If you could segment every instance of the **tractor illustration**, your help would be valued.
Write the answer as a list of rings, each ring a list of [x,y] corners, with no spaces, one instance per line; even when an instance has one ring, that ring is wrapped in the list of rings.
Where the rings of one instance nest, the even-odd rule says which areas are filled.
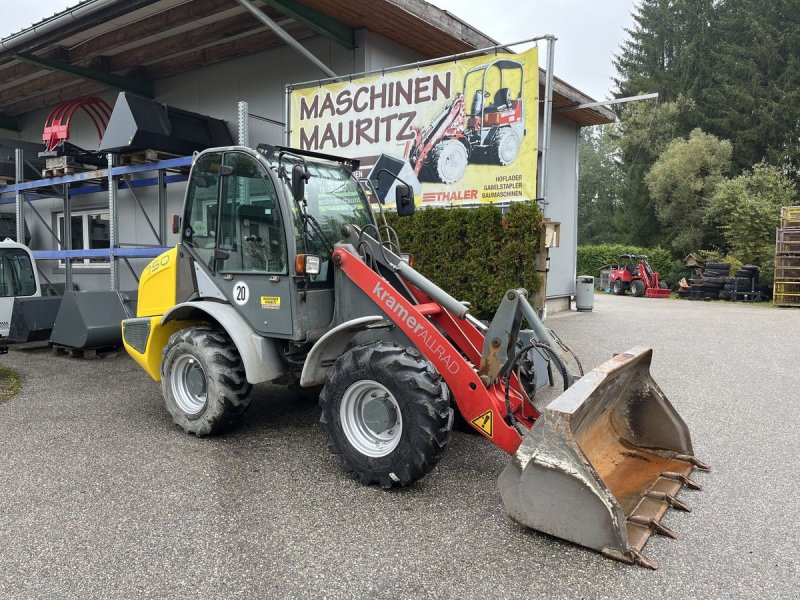
[[[420,181],[450,184],[461,179],[468,164],[473,163],[504,165],[510,164],[516,159],[525,133],[523,88],[524,70],[522,62],[506,59],[499,59],[473,68],[465,75],[463,92],[455,93],[427,128],[417,128],[415,140],[407,157]],[[467,114],[466,98],[473,88],[471,105]],[[496,89],[489,88],[493,76],[498,83]]]

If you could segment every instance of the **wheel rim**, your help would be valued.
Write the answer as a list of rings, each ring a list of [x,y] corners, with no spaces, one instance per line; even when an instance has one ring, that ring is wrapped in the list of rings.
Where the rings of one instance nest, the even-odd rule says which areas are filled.
[[[499,161],[504,165],[509,164],[514,161],[518,153],[519,141],[515,133],[509,132],[504,136],[499,145],[498,152]]]
[[[340,421],[342,429],[349,443],[361,454],[371,457],[382,457],[391,453],[398,446],[402,433],[402,415],[398,402],[389,390],[378,382],[370,380],[360,380],[349,386],[342,397],[340,407]]]
[[[460,142],[456,141],[450,141],[442,152],[438,167],[444,183],[451,183],[460,179],[466,166],[467,161],[466,154],[466,150]]]
[[[200,363],[193,355],[181,355],[173,364],[170,380],[173,396],[179,408],[186,414],[195,415],[203,410],[207,401],[207,394],[206,375]]]

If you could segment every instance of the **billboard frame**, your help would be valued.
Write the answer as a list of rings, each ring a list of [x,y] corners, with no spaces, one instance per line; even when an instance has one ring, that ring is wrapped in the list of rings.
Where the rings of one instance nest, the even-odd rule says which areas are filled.
[[[290,146],[291,93],[295,90],[337,82],[350,81],[364,77],[426,66],[434,65],[482,55],[507,51],[515,46],[542,41],[547,41],[547,52],[545,76],[545,92],[543,116],[542,142],[538,149],[541,155],[541,166],[538,170],[537,181],[537,196],[535,200],[544,208],[549,202],[548,188],[547,184],[549,167],[549,151],[552,127],[554,46],[557,39],[554,35],[548,34],[530,38],[507,44],[502,44],[447,56],[385,68],[289,84],[285,85],[284,104],[284,144]],[[502,205],[508,203],[496,203]]]

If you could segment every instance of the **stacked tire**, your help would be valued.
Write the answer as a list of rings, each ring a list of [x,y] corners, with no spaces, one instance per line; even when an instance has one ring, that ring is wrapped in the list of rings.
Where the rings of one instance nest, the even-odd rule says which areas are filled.
[[[705,270],[701,279],[697,280],[693,280],[692,290],[697,292],[702,299],[718,299],[723,289],[731,267],[731,263],[707,263]]]

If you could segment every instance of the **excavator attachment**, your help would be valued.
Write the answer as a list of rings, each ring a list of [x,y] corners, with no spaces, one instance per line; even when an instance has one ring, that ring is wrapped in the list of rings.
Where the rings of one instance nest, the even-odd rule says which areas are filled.
[[[638,346],[600,365],[578,380],[544,409],[499,477],[498,485],[506,509],[512,519],[523,525],[601,552],[605,555],[624,562],[655,568],[655,564],[640,554],[652,533],[676,537],[661,521],[669,507],[689,511],[688,507],[676,497],[682,487],[701,489],[690,477],[695,467],[707,470],[707,466],[695,458],[687,426],[654,381],[649,372],[652,350]]]

